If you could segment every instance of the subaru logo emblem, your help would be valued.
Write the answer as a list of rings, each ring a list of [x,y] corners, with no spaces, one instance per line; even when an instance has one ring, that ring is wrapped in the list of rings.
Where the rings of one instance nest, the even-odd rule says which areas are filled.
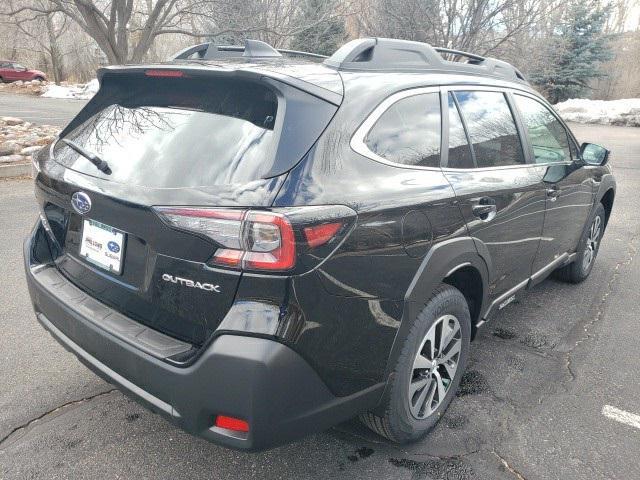
[[[71,202],[74,209],[78,214],[83,215],[87,213],[91,210],[91,205],[92,207],[91,201],[89,197],[86,193],[82,192],[76,192],[72,195]]]
[[[120,251],[120,247],[117,243],[113,241],[109,241],[107,245],[107,246],[110,251],[114,253],[118,253]]]

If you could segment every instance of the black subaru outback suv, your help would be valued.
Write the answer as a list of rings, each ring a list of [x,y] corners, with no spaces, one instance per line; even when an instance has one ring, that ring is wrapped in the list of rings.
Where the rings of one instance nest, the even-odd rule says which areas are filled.
[[[418,439],[433,427],[453,398],[467,361],[470,343],[478,327],[525,290],[553,272],[572,283],[588,277],[612,209],[616,189],[605,148],[592,144],[579,145],[565,124],[512,65],[493,59],[406,41],[367,38],[350,42],[321,63],[310,54],[277,51],[258,41],[247,41],[245,47],[193,46],[162,65],[108,67],[99,71],[100,91],[35,161],[35,189],[41,215],[24,249],[27,279],[38,321],[67,349],[99,375],[193,434],[233,448],[256,450],[286,442],[358,415],[372,429],[397,443]]]

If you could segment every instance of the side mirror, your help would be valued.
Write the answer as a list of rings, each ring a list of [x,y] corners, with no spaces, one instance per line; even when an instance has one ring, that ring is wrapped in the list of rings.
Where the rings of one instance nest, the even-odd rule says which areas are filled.
[[[598,165],[602,166],[606,164],[609,158],[610,151],[603,147],[599,145],[590,143],[582,143],[580,150],[581,157],[584,162],[589,165]]]

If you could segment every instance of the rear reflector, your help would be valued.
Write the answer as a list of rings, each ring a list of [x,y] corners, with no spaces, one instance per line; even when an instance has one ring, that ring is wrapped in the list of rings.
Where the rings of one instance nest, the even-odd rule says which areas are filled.
[[[331,240],[342,226],[342,222],[322,224],[304,228],[304,233],[309,247],[314,248],[323,245]]]
[[[145,71],[145,75],[151,77],[164,77],[175,78],[184,76],[184,72],[177,70],[157,70],[151,69]]]
[[[242,432],[249,432],[249,425],[246,421],[232,417],[220,415],[216,417],[215,424],[216,427],[233,431]]]

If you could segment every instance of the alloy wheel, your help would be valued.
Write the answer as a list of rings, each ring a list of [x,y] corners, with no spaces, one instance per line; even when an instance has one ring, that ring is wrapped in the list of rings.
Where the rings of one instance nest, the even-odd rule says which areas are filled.
[[[594,259],[596,254],[601,233],[601,218],[598,214],[594,219],[591,226],[589,231],[589,235],[587,239],[587,244],[584,252],[583,259],[582,263],[583,271],[587,271],[591,265]]]
[[[438,318],[430,328],[422,342],[414,360],[409,385],[409,405],[411,413],[416,419],[424,419],[433,413],[443,401],[454,380],[458,367],[461,352],[462,342],[460,323],[456,317],[448,314]]]

